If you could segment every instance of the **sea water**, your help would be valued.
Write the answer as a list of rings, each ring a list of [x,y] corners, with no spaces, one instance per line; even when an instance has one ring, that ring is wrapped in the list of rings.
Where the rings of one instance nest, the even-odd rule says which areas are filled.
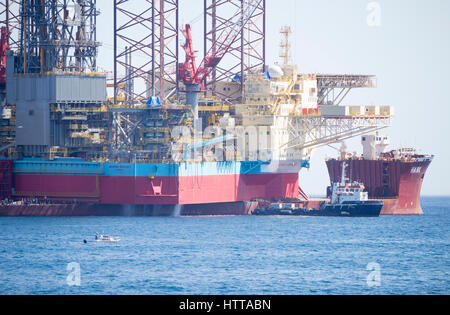
[[[450,197],[422,199],[425,216],[387,216],[376,218],[234,217],[178,217],[164,218],[146,217],[0,218],[0,294],[215,294],[234,295],[249,294],[267,295],[328,294],[450,294]],[[117,243],[101,243],[93,241],[96,232],[111,234],[122,239]]]

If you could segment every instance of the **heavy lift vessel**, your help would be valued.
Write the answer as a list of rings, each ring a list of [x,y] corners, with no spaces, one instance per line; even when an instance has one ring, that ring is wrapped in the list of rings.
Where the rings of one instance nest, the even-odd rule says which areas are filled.
[[[210,41],[203,60],[197,68],[190,26],[184,27],[186,62],[179,64],[177,55],[169,62],[170,51],[178,51],[178,1],[161,0],[150,3],[148,9],[134,6],[131,0],[114,2],[115,67],[113,84],[108,84],[106,74],[97,72],[96,57],[99,44],[96,37],[96,23],[99,12],[94,1],[47,0],[34,7],[26,0],[13,16],[21,19],[16,51],[8,50],[7,43],[12,34],[2,31],[2,68],[4,81],[2,99],[0,182],[1,215],[226,215],[249,214],[258,206],[259,202],[308,198],[300,188],[299,171],[308,166],[311,153],[317,148],[388,127],[393,113],[391,106],[341,106],[342,99],[352,88],[372,88],[376,86],[375,77],[367,75],[329,75],[299,74],[290,57],[289,28],[282,28],[282,65],[266,66],[265,60],[254,67],[243,62],[252,56],[244,54],[256,43],[247,37],[256,32],[258,20],[265,28],[265,0],[239,1],[239,11],[224,21],[219,15],[220,4],[205,5],[205,17],[213,17],[213,31],[205,33],[205,42]],[[129,30],[125,36],[122,31],[131,24],[122,18],[125,4],[128,18],[150,31],[150,35]],[[241,52],[241,71],[223,71],[228,65],[227,56],[236,56],[237,51]],[[144,52],[150,52],[151,60],[137,65]],[[114,97],[107,98],[107,86],[114,88]],[[122,40],[129,44],[122,52],[117,43]],[[145,81],[145,89],[139,92],[139,80]],[[334,90],[340,87],[344,90],[335,98]],[[265,38],[261,46],[265,56]],[[176,24],[168,21],[175,16]],[[168,47],[175,41],[175,49]]]
[[[385,135],[376,134],[362,136],[362,142],[364,151],[361,156],[347,153],[344,146],[338,159],[330,159],[326,161],[331,182],[338,180],[342,175],[340,176],[343,164],[347,164],[349,166],[344,176],[348,176],[352,180],[359,180],[364,182],[367,190],[371,199],[382,200],[384,204],[382,211],[382,215],[414,215],[423,214],[420,202],[420,195],[423,182],[428,168],[435,156],[420,154],[414,149],[410,148],[401,148],[388,152],[384,152],[389,143],[389,137]],[[328,195],[331,193],[329,188]]]

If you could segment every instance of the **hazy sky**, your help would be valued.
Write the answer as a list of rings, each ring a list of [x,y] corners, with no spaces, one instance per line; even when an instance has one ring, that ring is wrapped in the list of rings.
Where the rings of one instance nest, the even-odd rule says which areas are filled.
[[[390,0],[376,1],[354,0],[267,0],[267,64],[278,62],[280,36],[279,31],[282,26],[289,25],[293,28],[292,43],[293,53],[301,73],[356,73],[378,75],[378,89],[355,91],[344,101],[344,105],[393,105],[396,111],[393,127],[385,131],[391,136],[392,148],[403,146],[414,147],[422,152],[436,155],[425,180],[423,195],[450,195],[450,102],[447,95],[450,85],[450,0]],[[323,195],[329,180],[324,160],[326,156],[336,157],[338,152],[330,148],[324,148],[317,151],[313,158],[311,170],[302,172],[301,183],[304,190],[310,195]],[[103,43],[98,61],[99,66],[112,71],[113,50],[112,2],[103,0],[97,3],[102,12],[98,25],[98,37]],[[203,9],[203,0],[180,0],[180,22],[187,23],[200,15]],[[376,14],[367,7],[372,2],[380,7],[380,26],[370,26],[367,21],[369,14]],[[193,25],[197,50],[202,51],[202,19]],[[356,151],[361,152],[360,138],[346,143],[350,152]]]

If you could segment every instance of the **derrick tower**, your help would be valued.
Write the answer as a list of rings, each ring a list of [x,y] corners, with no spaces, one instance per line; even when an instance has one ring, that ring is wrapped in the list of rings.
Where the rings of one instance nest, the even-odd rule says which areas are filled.
[[[263,71],[266,63],[266,41],[265,37],[266,27],[266,0],[259,2],[257,8],[252,14],[250,18],[245,24],[240,34],[233,42],[228,53],[224,58],[223,62],[215,69],[207,80],[206,85],[213,95],[232,101],[241,100],[244,89],[245,78],[248,73]],[[224,43],[218,42],[218,36],[224,29],[232,27],[231,23],[235,18],[234,14],[241,14],[249,1],[247,0],[231,0],[227,1],[213,0],[204,0],[204,56],[210,51],[214,52],[215,48]],[[233,81],[235,86],[230,86],[224,83]]]
[[[106,110],[102,110],[106,97],[106,77],[102,74],[97,73],[97,54],[100,43],[97,39],[97,18],[100,12],[96,9],[96,0],[27,0],[17,1],[7,0],[8,27],[11,31],[9,39],[13,53],[9,52],[6,57],[6,105],[10,110],[15,129],[14,149],[9,156],[22,157],[38,156],[52,158],[59,156],[85,156],[89,153],[102,152],[107,127]]]
[[[96,60],[99,43],[96,37],[96,20],[99,13],[96,8],[96,0],[42,0],[38,1],[32,0],[23,0],[21,4],[20,13],[19,54],[17,71],[24,73],[44,73],[53,71],[72,72],[95,72],[97,68]]]
[[[178,81],[176,68],[177,68],[179,48],[178,44],[179,30],[178,20],[179,16],[179,0],[154,0],[150,1],[132,0],[114,0],[114,92],[115,104],[124,99],[132,99],[136,102],[144,103],[151,97],[157,97],[163,102],[174,96],[178,96]]]

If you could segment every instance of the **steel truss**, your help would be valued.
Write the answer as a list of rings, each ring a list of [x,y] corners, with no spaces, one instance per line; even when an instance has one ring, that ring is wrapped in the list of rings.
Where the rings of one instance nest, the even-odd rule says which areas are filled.
[[[24,73],[42,73],[54,71],[95,72],[97,67],[96,61],[99,44],[96,37],[96,20],[99,13],[96,8],[96,0],[43,0],[39,1],[33,0],[22,0],[20,14],[21,21],[19,50],[22,57],[18,69]]]
[[[376,88],[377,84],[376,77],[372,75],[317,75],[318,93],[318,105],[340,105],[344,99],[349,93],[353,88]]]
[[[119,103],[119,94],[125,94],[125,99],[132,99],[137,102],[144,103],[152,96],[158,96],[162,102],[173,96],[178,96],[178,88],[177,67],[179,50],[178,45],[179,30],[178,19],[178,0],[114,0],[114,86],[115,103]],[[135,89],[123,89],[124,85],[128,88],[131,84]]]
[[[178,44],[179,36],[179,0],[114,0],[114,100],[115,108],[110,108],[110,142],[114,151],[121,150],[135,151],[138,146],[144,147],[140,134],[140,130],[146,122],[152,119],[149,115],[151,110],[142,108],[150,99],[154,101],[158,100],[160,104],[164,104],[173,98],[178,98],[179,89],[177,68],[179,55],[179,48]]]
[[[292,142],[285,144],[282,148],[288,149],[295,148],[300,148],[310,153],[315,149],[354,138],[366,134],[390,127],[392,119],[390,117],[370,118],[357,117],[339,118],[311,117],[303,117],[299,116],[291,119],[289,131],[295,138]]]
[[[0,28],[6,27],[7,31],[9,34],[8,40],[9,48],[14,51],[17,51],[19,48],[19,35],[21,22],[20,11],[20,4],[21,0],[4,0],[0,2]]]
[[[230,50],[221,63],[212,73],[211,78],[206,81],[205,85],[214,95],[221,96],[225,96],[217,89],[217,83],[220,82],[233,80],[240,83],[240,88],[236,94],[231,96],[231,100],[238,100],[242,97],[242,93],[244,88],[245,75],[250,72],[259,71],[264,70],[266,56],[265,51],[266,5],[265,0],[259,4],[257,9],[252,15],[249,21],[244,27],[241,33],[232,44]],[[242,14],[246,0],[204,0],[204,55],[206,56],[211,50],[214,54],[215,47],[220,47],[223,43],[218,42],[218,36],[225,28],[229,28],[231,23],[240,9]]]

